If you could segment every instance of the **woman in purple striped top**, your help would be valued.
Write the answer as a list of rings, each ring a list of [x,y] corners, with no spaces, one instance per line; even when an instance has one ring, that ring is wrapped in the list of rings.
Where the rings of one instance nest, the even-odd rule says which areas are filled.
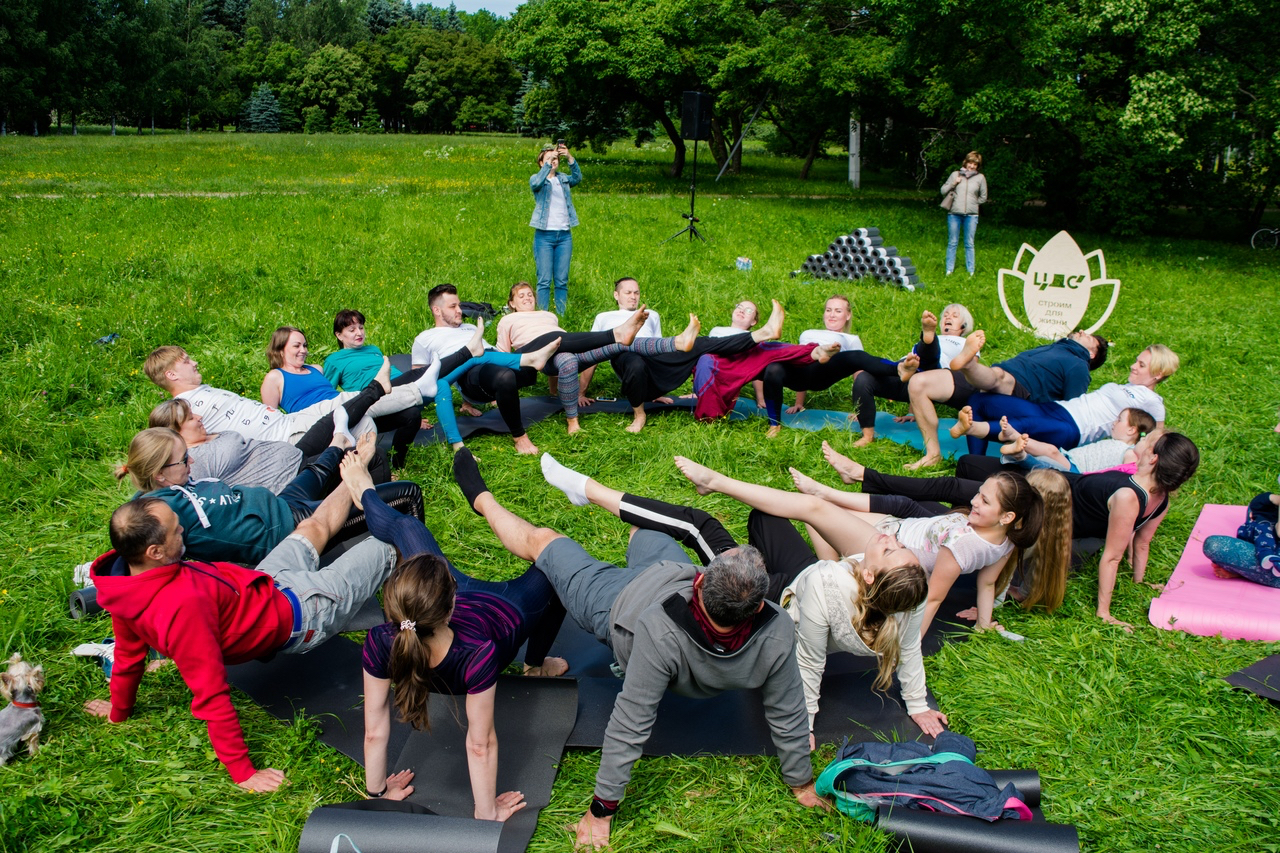
[[[412,794],[413,771],[405,770],[388,775],[386,750],[390,732],[392,697],[403,719],[418,729],[428,728],[428,694],[466,695],[467,754],[477,819],[502,821],[526,805],[520,792],[496,793],[498,749],[493,720],[497,678],[527,640],[524,674],[556,676],[568,671],[566,660],[545,656],[566,614],[547,578],[535,567],[509,582],[487,582],[474,579],[453,568],[428,529],[414,517],[412,525],[402,523],[403,516],[386,505],[368,483],[344,469],[344,479],[364,509],[372,535],[397,547],[402,559],[383,587],[384,609],[389,621],[370,630],[363,647],[366,779],[368,796],[400,800]]]

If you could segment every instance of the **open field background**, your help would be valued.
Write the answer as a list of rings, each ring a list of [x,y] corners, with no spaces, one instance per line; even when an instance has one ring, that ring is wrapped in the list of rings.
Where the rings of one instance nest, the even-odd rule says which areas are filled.
[[[0,850],[290,850],[314,805],[361,795],[361,768],[318,743],[311,722],[282,727],[241,696],[238,704],[255,763],[287,769],[291,786],[272,796],[240,795],[217,762],[176,671],[147,677],[132,721],[112,729],[82,715],[82,702],[106,693],[100,671],[66,651],[110,632],[106,617],[79,624],[65,617],[72,567],[106,550],[105,518],[129,493],[110,473],[161,394],[140,372],[142,360],[157,344],[183,343],[212,383],[256,397],[269,331],[286,323],[308,330],[315,362],[328,353],[333,312],[357,306],[369,317],[370,342],[399,353],[430,322],[424,295],[433,284],[452,280],[465,298],[501,303],[514,280],[533,278],[527,183],[537,146],[526,140],[455,137],[226,136],[0,139],[0,549],[0,652],[19,651],[47,667],[45,747],[0,772]],[[1000,620],[1029,640],[1018,646],[988,635],[948,647],[928,662],[930,684],[955,729],[976,739],[988,766],[1033,766],[1043,774],[1049,819],[1077,824],[1089,851],[1275,851],[1280,803],[1275,766],[1280,718],[1266,701],[1229,689],[1219,677],[1280,648],[1156,631],[1145,621],[1151,591],[1121,577],[1112,613],[1139,627],[1132,637],[1093,618],[1094,564],[1072,579],[1065,607],[1052,616],[1002,610]],[[854,299],[854,328],[872,353],[904,353],[917,332],[919,311],[962,300],[988,332],[987,358],[994,361],[1037,343],[1009,326],[996,298],[996,273],[1025,241],[1039,246],[1058,229],[983,223],[978,233],[978,276],[942,276],[945,227],[931,190],[875,185],[851,194],[841,161],[820,162],[812,181],[794,181],[798,163],[748,151],[743,175],[713,187],[706,157],[697,206],[711,243],[658,242],[683,226],[688,183],[662,177],[668,153],[620,147],[604,157],[584,155],[567,329],[587,328],[620,275],[634,275],[669,329],[692,310],[709,326],[724,323],[736,299],[785,302],[790,336],[819,323],[824,297],[840,289]],[[1182,355],[1182,371],[1163,386],[1171,427],[1192,436],[1203,453],[1200,472],[1177,497],[1151,551],[1150,580],[1167,579],[1203,502],[1244,503],[1280,472],[1280,438],[1271,431],[1280,397],[1272,314],[1280,257],[1239,246],[1177,237],[1134,239],[1076,233],[1082,250],[1105,249],[1109,274],[1124,282],[1117,310],[1102,331],[1116,343],[1095,384],[1122,379],[1140,348],[1162,340]],[[877,832],[795,807],[771,759],[705,758],[640,761],[614,835],[616,850],[881,850]],[[611,485],[679,502],[696,498],[668,460],[679,453],[749,479],[789,488],[790,463],[834,485],[818,451],[823,438],[847,451],[848,434],[791,432],[767,442],[763,420],[705,425],[677,416],[653,418],[641,436],[626,435],[622,418],[587,416],[582,434],[567,438],[560,418],[529,429],[538,447]],[[579,538],[605,559],[622,559],[626,526],[598,510],[573,509],[501,435],[471,442],[495,493],[518,512]],[[425,487],[428,521],[460,567],[494,578],[519,571],[453,487],[444,447],[411,451],[406,475]],[[870,224],[918,264],[927,289],[917,294],[856,282],[840,288],[787,275],[836,236]],[[597,754],[569,753],[532,849],[561,851],[590,794]],[[915,457],[910,449],[880,441],[857,458],[891,471]],[[698,499],[744,537],[746,512],[725,499]],[[810,407],[848,409],[848,382],[810,398]],[[617,391],[606,368],[593,390]],[[739,254],[754,259],[751,273],[733,268]],[[121,335],[110,347],[92,343],[111,331]],[[832,756],[828,745],[814,757],[818,769]]]

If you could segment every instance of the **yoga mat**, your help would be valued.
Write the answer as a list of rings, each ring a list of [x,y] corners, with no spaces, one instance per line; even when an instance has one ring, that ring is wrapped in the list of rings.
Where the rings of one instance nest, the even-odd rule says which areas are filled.
[[[699,753],[739,755],[775,754],[759,690],[728,691],[708,699],[694,699],[669,693],[660,702],[657,720],[643,752],[647,756],[684,755]],[[829,656],[822,684],[819,712],[815,720],[815,735],[820,743],[840,743],[847,737],[860,741],[883,738],[901,740],[929,739],[908,716],[896,680],[886,693],[872,690],[876,672],[876,659],[840,653]],[[566,743],[573,748],[600,748],[616,696],[624,683],[609,671],[613,653],[567,618],[553,645],[552,654],[566,659],[570,663],[569,675],[579,678],[577,721]],[[974,576],[963,576],[953,587],[923,641],[926,656],[940,648],[946,637],[965,636],[969,630],[947,621],[954,613],[976,603],[976,588]],[[930,707],[938,707],[930,693]]]
[[[860,434],[860,427],[856,420],[850,420],[848,412],[812,409],[807,409],[792,415],[782,413],[783,426],[813,431],[830,428],[835,430]],[[875,423],[877,439],[886,439],[924,451],[923,439],[915,422],[896,423],[892,414],[878,410]],[[955,418],[944,418],[939,420],[939,434],[940,446],[943,456],[958,457],[968,453],[966,439],[952,439],[948,430],[955,422]],[[764,410],[758,409],[752,399],[741,396],[729,416],[729,420],[740,420],[751,417],[765,417]],[[998,444],[992,443],[987,450],[989,455],[998,454]]]
[[[501,849],[502,823],[436,815],[408,804],[373,800],[354,803],[321,806],[313,811],[303,828],[297,853],[352,853],[356,850],[366,853],[496,853]]]
[[[1042,794],[1041,783],[1038,771],[1030,769],[1017,769],[1013,770],[996,770],[988,771],[998,787],[1002,788],[1007,784],[1013,784],[1020,794],[1023,801],[1028,807],[1035,809],[1040,806]]]
[[[528,805],[502,824],[502,850],[525,850],[533,834],[540,810],[548,805],[558,766],[575,719],[578,700],[578,690],[572,679],[500,676],[495,703],[495,729],[499,740],[498,791],[522,791]],[[430,701],[430,731],[412,732],[396,760],[390,766],[391,773],[407,768],[415,771],[413,801],[444,817],[466,818],[469,823],[488,823],[473,820],[474,806],[466,754],[465,698],[432,694]]]
[[[69,608],[70,618],[78,620],[102,612],[103,608],[98,604],[96,587],[87,587],[75,591],[69,595]]]
[[[1202,509],[1182,555],[1162,593],[1150,603],[1148,618],[1153,626],[1167,630],[1178,630],[1195,635],[1269,642],[1280,641],[1280,589],[1269,588],[1240,578],[1222,579],[1214,575],[1211,563],[1203,554],[1203,542],[1207,536],[1216,534],[1234,536],[1246,513],[1245,507],[1205,504]]]
[[[1280,703],[1280,655],[1272,655],[1226,677],[1226,681],[1235,686],[1247,690],[1276,703]]]
[[[1002,820],[992,823],[979,819],[906,808],[881,806],[877,810],[876,827],[895,836],[898,845],[915,853],[1079,853],[1079,838],[1075,827],[1035,821]]]
[[[307,654],[278,654],[269,663],[251,662],[227,668],[228,681],[276,718],[290,723],[299,712],[318,719],[321,740],[362,765],[364,760],[363,746],[364,724],[362,701],[363,679],[360,645],[338,635]],[[389,756],[396,755],[403,747],[412,729],[393,716],[388,752]]]

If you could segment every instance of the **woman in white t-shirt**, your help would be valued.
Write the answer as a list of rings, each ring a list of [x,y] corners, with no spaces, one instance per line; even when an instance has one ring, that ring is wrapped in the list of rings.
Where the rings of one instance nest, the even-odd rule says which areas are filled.
[[[1005,417],[1014,432],[1067,449],[1104,438],[1125,408],[1137,408],[1149,413],[1159,427],[1163,427],[1165,416],[1164,402],[1153,389],[1176,372],[1179,366],[1179,357],[1165,345],[1155,344],[1142,351],[1133,364],[1126,385],[1109,383],[1094,391],[1063,402],[1035,403],[1015,397],[999,394],[977,393],[970,398],[969,405],[960,410],[956,424],[951,430],[952,437],[969,436],[970,453],[985,454],[987,440],[1001,434],[1000,420]]]
[[[872,512],[868,495],[845,493],[843,506],[813,495],[793,493],[735,480],[677,455],[676,464],[702,495],[713,491],[728,495],[766,513],[806,522],[819,557],[831,559],[860,550],[841,525],[862,529],[851,522],[862,521],[893,535],[915,554],[931,580],[920,632],[927,631],[932,618],[956,579],[962,574],[978,573],[977,626],[982,630],[998,627],[991,617],[996,591],[1006,587],[1020,556],[1013,552],[1028,549],[1038,539],[1044,519],[1044,502],[1039,493],[1017,474],[1002,471],[987,480],[973,499],[968,517],[956,514],[937,515],[904,497],[881,507],[894,513]],[[837,535],[835,539],[823,541],[829,530]]]

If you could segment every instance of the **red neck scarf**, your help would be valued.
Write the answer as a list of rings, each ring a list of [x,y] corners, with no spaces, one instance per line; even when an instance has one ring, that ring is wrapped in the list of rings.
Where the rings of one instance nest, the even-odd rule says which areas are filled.
[[[690,608],[695,620],[712,646],[718,650],[722,648],[729,652],[735,652],[743,646],[750,635],[753,618],[726,632],[722,632],[716,629],[701,602],[699,579],[704,576],[699,572],[695,576],[695,588],[690,601]]]

